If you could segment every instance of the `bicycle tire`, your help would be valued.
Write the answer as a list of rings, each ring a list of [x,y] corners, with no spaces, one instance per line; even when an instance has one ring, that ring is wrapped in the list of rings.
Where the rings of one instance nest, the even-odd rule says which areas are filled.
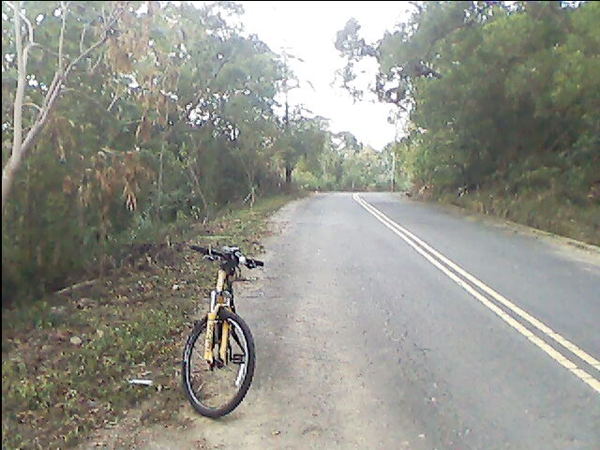
[[[185,393],[191,404],[198,413],[206,417],[213,418],[218,418],[230,413],[241,403],[248,391],[252,381],[255,365],[255,348],[252,335],[248,326],[241,317],[234,313],[224,309],[219,310],[219,319],[236,323],[242,331],[247,347],[247,358],[244,378],[235,396],[227,403],[221,407],[215,408],[205,405],[199,400],[192,386],[192,379],[191,375],[192,365],[191,358],[199,337],[203,333],[206,328],[207,321],[206,317],[196,323],[188,338],[184,349],[182,365],[182,380]],[[204,342],[199,342],[200,350],[196,349],[196,351],[203,351]]]

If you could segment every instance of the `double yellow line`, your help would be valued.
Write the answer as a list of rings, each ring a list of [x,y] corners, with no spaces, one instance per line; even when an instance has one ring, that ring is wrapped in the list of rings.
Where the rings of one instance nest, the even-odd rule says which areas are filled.
[[[358,194],[354,194],[352,198],[388,228],[402,239],[427,260],[471,295],[552,358],[588,385],[598,393],[600,393],[600,381],[547,343],[511,316],[491,300],[483,295],[474,288],[476,287],[556,343],[593,367],[595,371],[600,372],[600,362],[577,346],[525,311],[446,257],[406,229],[395,222],[361,198]]]

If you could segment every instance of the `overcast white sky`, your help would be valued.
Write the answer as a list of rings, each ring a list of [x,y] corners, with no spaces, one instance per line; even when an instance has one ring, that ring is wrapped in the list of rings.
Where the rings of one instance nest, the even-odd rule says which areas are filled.
[[[335,71],[343,66],[344,62],[334,47],[336,32],[343,28],[348,19],[355,17],[362,26],[362,35],[369,43],[382,37],[385,30],[392,30],[395,24],[407,20],[410,5],[406,2],[371,1],[367,2],[322,1],[318,2],[286,1],[242,1],[245,11],[243,19],[246,30],[257,35],[279,54],[284,47],[289,53],[302,58],[304,62],[295,61],[291,62],[294,71],[300,79],[311,81],[314,91],[307,83],[290,93],[290,101],[295,104],[301,103],[314,113],[330,119],[330,127],[333,132],[350,131],[361,141],[378,149],[394,139],[395,128],[386,121],[392,106],[374,102],[362,102],[354,104],[352,98],[343,89],[331,86]],[[373,62],[366,75],[369,82],[373,82],[376,70]]]

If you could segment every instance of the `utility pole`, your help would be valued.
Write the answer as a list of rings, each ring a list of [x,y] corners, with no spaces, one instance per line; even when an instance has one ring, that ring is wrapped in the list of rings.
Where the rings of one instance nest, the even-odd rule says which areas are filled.
[[[394,192],[395,190],[395,165],[396,161],[395,154],[395,150],[393,147],[392,152],[392,159],[391,178],[391,192]]]
[[[284,74],[283,89],[285,96],[285,108],[284,125],[286,136],[289,132],[289,99],[288,95],[290,88],[288,84],[289,82],[289,73],[288,56],[287,52],[283,49],[284,67]],[[287,190],[291,189],[290,188],[292,176],[292,169],[289,163],[286,160],[284,169],[285,171],[285,185]]]
[[[391,192],[395,192],[395,171],[396,163],[395,150],[398,144],[398,124],[399,116],[397,111],[396,111],[394,119],[395,134],[394,139],[394,145],[391,150],[392,152],[392,157],[391,180]]]

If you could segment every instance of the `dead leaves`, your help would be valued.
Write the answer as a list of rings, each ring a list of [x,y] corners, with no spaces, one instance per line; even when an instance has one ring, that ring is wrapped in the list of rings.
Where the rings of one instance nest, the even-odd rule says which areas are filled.
[[[135,211],[138,205],[137,198],[141,182],[150,178],[153,174],[152,170],[143,163],[138,153],[134,151],[119,152],[115,150],[105,148],[90,158],[91,167],[87,168],[77,188],[81,204],[87,207],[94,203],[98,204],[103,212],[104,228],[108,229],[110,225],[108,215],[112,202],[119,191],[124,199],[124,207],[130,211]],[[71,177],[66,177],[63,182],[63,191],[72,192],[76,187]]]
[[[142,142],[146,142],[150,140],[152,131],[152,124],[145,114],[141,120],[137,128],[135,136],[138,141]]]

